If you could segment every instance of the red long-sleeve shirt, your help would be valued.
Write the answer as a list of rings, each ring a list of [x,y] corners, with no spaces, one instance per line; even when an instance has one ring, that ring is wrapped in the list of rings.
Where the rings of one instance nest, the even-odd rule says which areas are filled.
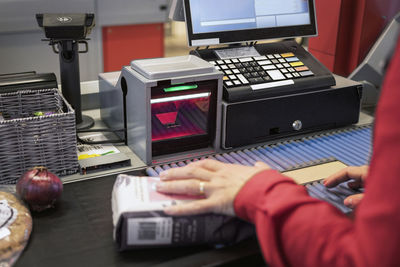
[[[273,170],[261,172],[248,181],[238,194],[234,202],[236,214],[240,217],[252,222],[256,225],[258,239],[264,256],[267,262],[274,266],[400,266],[400,42],[387,72],[376,114],[373,148],[373,154],[365,187],[365,196],[356,211],[353,220],[347,217],[331,205],[308,196],[304,187],[297,185],[290,179]]]

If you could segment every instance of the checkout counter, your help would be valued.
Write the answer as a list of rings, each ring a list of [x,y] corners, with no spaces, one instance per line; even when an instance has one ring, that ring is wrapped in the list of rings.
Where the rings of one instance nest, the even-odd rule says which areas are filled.
[[[28,244],[21,256],[16,263],[16,267],[28,266],[32,267],[59,266],[173,266],[265,266],[263,259],[256,240],[249,240],[230,247],[217,248],[204,245],[191,247],[131,250],[132,251],[119,252],[112,236],[113,231],[111,205],[111,192],[117,174],[124,173],[135,175],[146,175],[147,165],[127,146],[122,145],[117,148],[131,160],[131,166],[106,170],[102,170],[85,174],[76,174],[63,177],[64,191],[61,199],[54,208],[41,213],[33,213],[33,230]],[[103,128],[104,124],[100,119],[99,101],[93,101],[99,98],[98,81],[82,82],[83,113],[92,116],[96,122],[95,127]],[[369,125],[373,118],[365,113],[361,112],[358,125]],[[329,130],[302,136],[314,136],[330,132]],[[288,137],[268,142],[272,144],[287,140]],[[190,159],[190,157],[182,155],[178,160]],[[90,111],[84,108],[91,107]],[[87,103],[89,99],[91,104]]]
[[[99,75],[100,81],[87,82],[81,83],[83,114],[88,115],[95,119],[94,129],[108,126],[117,127],[125,121],[127,128],[128,145],[117,146],[119,153],[130,160],[131,166],[122,166],[110,164],[87,167],[84,172],[62,177],[64,184],[63,194],[55,208],[39,213],[32,213],[33,221],[33,229],[28,245],[14,266],[129,266],[133,265],[146,266],[236,266],[240,265],[265,266],[256,238],[225,247],[215,247],[206,245],[171,248],[155,248],[134,250],[119,252],[113,237],[111,194],[117,174],[124,173],[134,175],[155,175],[163,168],[184,164],[206,157],[229,160],[236,163],[251,164],[250,157],[244,157],[248,152],[254,154],[260,149],[264,149],[264,155],[275,159],[276,169],[285,170],[307,166],[326,160],[333,156],[349,165],[361,164],[368,161],[372,118],[362,112],[357,125],[345,126],[331,130],[323,127],[316,131],[309,131],[306,127],[293,130],[297,135],[277,135],[262,142],[222,149],[220,143],[222,132],[221,128],[222,74],[208,64],[194,67],[186,62],[172,62],[175,67],[170,68],[169,61],[163,69],[151,62],[146,65],[149,61],[134,61],[120,72]],[[321,90],[324,92],[343,90],[358,92],[358,83],[335,76],[337,86]],[[313,149],[313,155],[320,157],[313,159],[307,157],[301,163],[296,144],[304,148],[309,144]],[[360,149],[350,150],[342,144],[351,142],[355,138],[353,134],[363,137],[359,143]],[[210,116],[198,119],[191,117],[192,108],[201,110]],[[189,121],[198,122],[196,133],[189,133],[184,130]],[[171,134],[183,136],[182,143],[172,143]],[[177,148],[174,154],[169,154],[166,148],[172,144]],[[108,89],[115,96],[120,96],[116,101],[103,95],[110,95]],[[182,70],[176,68],[181,65],[190,69],[182,74]],[[100,162],[102,157],[94,158],[92,163]],[[291,97],[302,97],[307,94],[302,93]],[[199,144],[201,147],[190,147],[192,143]],[[309,92],[310,97],[321,91]],[[126,116],[118,116],[120,120],[112,119],[117,114]],[[293,120],[281,121],[286,124]],[[175,120],[171,120],[171,115],[175,115]],[[359,155],[361,160],[354,160]],[[157,135],[152,131],[158,129]],[[286,150],[291,146],[293,150]],[[124,93],[127,98],[123,100]],[[206,61],[200,61],[200,65]]]
[[[249,240],[232,247],[216,248],[207,245],[201,246],[173,248],[132,250],[120,253],[112,236],[113,231],[111,205],[111,193],[117,174],[124,173],[135,175],[146,175],[145,170],[147,166],[128,146],[123,145],[116,147],[131,160],[131,166],[72,175],[63,177],[64,187],[62,198],[57,204],[55,209],[51,209],[40,213],[33,213],[33,230],[28,244],[15,266],[43,267],[48,266],[175,266],[226,266],[248,264],[252,266],[265,266],[256,240]],[[100,119],[100,113],[99,106],[95,106],[98,98],[98,81],[82,83],[83,113],[94,118],[96,122],[94,128],[104,128],[104,124]],[[92,107],[89,111],[84,107]],[[87,103],[89,99],[91,104]]]
[[[299,132],[295,135],[277,135],[272,139],[267,139],[255,144],[247,143],[221,149],[220,142],[221,135],[226,134],[220,127],[223,115],[220,109],[222,81],[216,83],[215,89],[206,96],[215,96],[216,105],[211,113],[217,117],[208,127],[216,134],[203,134],[208,138],[205,146],[188,151],[177,151],[172,155],[166,154],[163,142],[169,139],[164,136],[159,140],[149,140],[148,135],[152,129],[151,125],[154,115],[162,123],[167,112],[169,116],[176,111],[167,110],[167,105],[153,108],[151,100],[164,98],[148,90],[157,90],[158,83],[152,84],[152,76],[139,78],[128,66],[122,70],[122,76],[118,73],[111,74],[113,83],[109,84],[110,89],[114,86],[118,90],[124,88],[123,75],[131,72],[128,84],[141,83],[144,94],[135,95],[132,99],[138,98],[138,109],[129,113],[132,117],[124,118],[128,133],[128,144],[116,146],[120,153],[130,160],[130,165],[108,165],[104,168],[100,165],[75,174],[62,177],[64,184],[63,194],[55,208],[39,213],[32,213],[33,221],[33,230],[28,244],[15,266],[133,266],[239,266],[243,265],[266,266],[259,249],[256,238],[231,246],[222,247],[202,246],[154,249],[144,249],[119,252],[112,236],[113,231],[111,201],[111,194],[116,176],[121,173],[136,175],[156,175],[159,170],[174,165],[185,164],[205,157],[230,159],[234,162],[251,163],[245,156],[262,148],[283,164],[276,165],[290,169],[324,160],[332,156],[350,165],[364,164],[369,160],[371,127],[373,117],[361,111],[357,124],[344,126],[333,130],[322,127],[312,131]],[[116,110],[104,112],[104,101],[100,95],[99,81],[81,82],[83,114],[91,116],[95,121],[94,129],[101,129],[110,125],[111,118],[107,125],[103,122]],[[337,87],[329,88],[334,90],[349,86],[356,92],[358,83],[350,82],[341,77],[335,76]],[[216,73],[197,73],[190,73],[200,83],[209,79],[223,79]],[[313,160],[309,154],[310,161],[299,162],[299,155],[304,154],[303,148],[309,144],[314,154],[321,157]],[[173,84],[188,83],[187,77],[175,77],[169,83],[167,87],[171,88]],[[355,140],[354,134],[363,139],[357,143],[357,149],[352,150],[344,145]],[[129,122],[132,126],[143,122],[143,132],[129,132]],[[136,142],[129,142],[129,137],[141,140],[139,146],[131,145]],[[112,105],[123,107],[124,103],[113,102]],[[282,155],[288,156],[288,161],[282,160]],[[137,114],[141,115],[142,121],[137,121]],[[176,145],[184,147],[190,142]],[[165,82],[165,77],[160,77],[160,82]],[[118,125],[124,121],[113,121]],[[164,126],[171,124],[168,120]],[[120,109],[117,113],[124,114]]]

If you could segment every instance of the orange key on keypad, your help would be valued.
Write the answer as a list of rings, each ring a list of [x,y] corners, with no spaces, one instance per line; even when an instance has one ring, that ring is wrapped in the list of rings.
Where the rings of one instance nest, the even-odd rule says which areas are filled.
[[[280,55],[285,58],[288,57],[292,57],[296,56],[292,53],[285,53]]]
[[[302,66],[300,67],[296,67],[295,70],[299,72],[301,71],[305,71],[310,69],[306,66]]]

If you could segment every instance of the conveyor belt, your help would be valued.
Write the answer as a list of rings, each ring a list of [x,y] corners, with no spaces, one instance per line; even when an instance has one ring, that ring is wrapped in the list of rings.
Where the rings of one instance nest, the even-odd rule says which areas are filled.
[[[282,142],[224,153],[211,155],[204,157],[161,165],[157,165],[146,169],[146,173],[150,176],[158,176],[161,171],[171,168],[184,166],[194,161],[207,158],[215,159],[227,163],[233,163],[251,166],[257,161],[261,161],[266,163],[273,168],[281,172],[311,166],[325,162],[330,161],[334,158],[341,161],[347,165],[358,166],[368,164],[371,154],[372,125],[368,125],[330,132]],[[347,184],[342,184],[332,189],[328,189],[318,182],[315,182],[305,185],[310,195],[319,199],[330,202],[346,214],[352,210],[342,204],[345,197],[349,195],[357,192],[347,187]]]

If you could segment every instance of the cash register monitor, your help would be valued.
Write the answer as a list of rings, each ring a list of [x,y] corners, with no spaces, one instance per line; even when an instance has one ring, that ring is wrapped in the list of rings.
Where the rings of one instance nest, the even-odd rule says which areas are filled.
[[[202,46],[256,41],[270,39],[299,37],[316,35],[317,31],[314,4],[314,0],[209,0],[183,0],[188,34],[189,46]]]
[[[223,78],[224,89],[222,98],[230,103],[275,96],[292,93],[307,92],[335,85],[335,80],[331,72],[319,62],[300,45],[292,40],[269,43],[256,43],[256,41],[270,39],[281,39],[316,35],[317,31],[314,0],[183,0],[185,18],[187,27],[189,46],[196,46],[196,50],[189,52],[209,62],[225,74]],[[232,44],[227,47],[219,44]],[[173,12],[179,16],[180,12]],[[203,45],[206,49],[199,49]],[[175,9],[179,6],[176,2]]]

